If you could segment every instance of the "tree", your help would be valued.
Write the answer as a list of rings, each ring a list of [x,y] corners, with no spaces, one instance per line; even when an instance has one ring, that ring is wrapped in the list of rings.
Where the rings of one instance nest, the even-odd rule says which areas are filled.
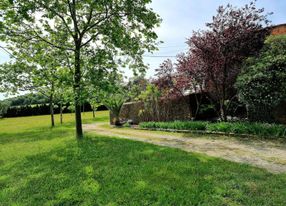
[[[62,81],[57,89],[56,87],[55,94],[55,101],[59,108],[60,116],[60,124],[63,124],[63,113],[64,109],[66,109],[68,104],[71,102],[72,102],[73,97],[72,93],[71,88],[66,86]]]
[[[39,93],[30,93],[28,94],[22,95],[14,97],[13,97],[6,99],[7,101],[11,102],[11,106],[21,106],[33,104],[43,104],[48,103],[48,99],[43,95]]]
[[[96,1],[82,0],[40,0],[12,1],[6,0],[0,4],[2,20],[0,31],[2,31],[1,37],[8,43],[13,43],[14,39],[31,42],[43,42],[55,49],[58,49],[66,53],[71,59],[71,65],[73,72],[73,85],[75,108],[76,134],[79,139],[83,137],[81,115],[81,95],[84,70],[84,62],[82,58],[82,53],[91,50],[96,51],[106,50],[116,56],[132,57],[134,65],[139,65],[141,69],[143,64],[142,55],[145,50],[151,51],[156,48],[154,46],[157,36],[154,31],[154,27],[159,24],[160,20],[157,15],[147,6],[152,0],[124,0],[120,1],[114,0],[109,1],[103,0]]]
[[[145,91],[142,91],[142,92],[139,97],[139,98],[144,104],[144,110],[142,111],[140,111],[139,115],[146,115],[147,117],[151,117],[152,120],[160,121],[161,120],[160,118],[159,103],[161,95],[161,94],[158,88],[153,84],[148,84]]]
[[[190,109],[192,112],[192,116],[195,120],[200,110],[201,105],[205,91],[205,86],[206,74],[204,70],[204,64],[197,56],[190,53],[185,53],[187,54],[182,54],[178,55],[176,66],[177,70],[177,88],[181,88],[181,90],[188,91],[189,91],[189,93],[194,95],[196,103],[196,107],[195,110]]]
[[[154,81],[153,81],[160,91],[162,96],[166,98],[175,98],[179,96],[184,96],[184,88],[179,87],[178,82],[178,76],[175,65],[174,65],[170,59],[167,59],[160,64],[159,68],[155,70],[156,72],[155,76],[158,78]]]
[[[103,100],[103,104],[107,107],[114,116],[115,117],[114,124],[117,126],[121,126],[120,117],[119,119],[121,109],[127,98],[125,94],[121,92],[116,93],[111,95],[110,94],[105,96]]]
[[[55,96],[57,88],[61,88],[64,84],[60,85],[61,79],[61,75],[65,69],[66,70],[68,69],[64,67],[63,59],[65,59],[63,54],[54,50],[50,48],[46,48],[46,44],[44,43],[14,42],[14,45],[9,47],[9,50],[13,51],[12,55],[13,59],[8,63],[1,65],[1,70],[0,75],[4,80],[5,84],[1,84],[3,85],[7,84],[5,91],[15,92],[19,90],[22,90],[40,93],[48,98],[50,108],[51,120],[51,126],[54,127],[55,125],[54,116],[54,112]],[[7,71],[10,75],[6,76]],[[10,78],[11,75],[13,78]]]
[[[206,75],[205,86],[212,97],[218,103],[221,120],[226,121],[228,108],[233,99],[236,97],[236,93],[234,89],[234,84],[239,73],[240,73],[242,62],[248,57],[257,53],[261,49],[264,40],[267,34],[267,30],[263,28],[269,24],[268,15],[264,13],[264,9],[257,9],[254,1],[241,8],[236,8],[229,4],[226,6],[220,6],[217,11],[217,15],[213,17],[213,21],[211,23],[207,23],[208,30],[204,31],[196,32],[193,35],[188,41],[190,48],[190,53],[200,60],[200,63],[203,63],[204,71]]]
[[[89,87],[88,93],[89,95],[87,96],[87,100],[90,104],[92,109],[93,117],[94,119],[95,117],[95,112],[97,111],[98,107],[102,105],[102,101],[103,97],[102,91],[100,91],[98,87],[94,87],[94,85],[90,86],[92,87]]]
[[[141,93],[146,90],[148,83],[149,85],[149,80],[145,78],[145,73],[138,75],[130,78],[126,86],[127,91],[129,91],[129,99],[126,101],[138,101]]]
[[[239,76],[236,85],[238,89],[239,96],[241,101],[247,105],[249,118],[256,121],[264,121],[273,122],[273,109],[281,103],[286,100],[286,35],[282,35],[280,36],[272,36],[268,37],[262,50],[258,56],[247,59],[241,74]]]
[[[8,108],[9,108],[11,103],[8,101],[0,101],[0,118],[3,118],[7,112]]]
[[[186,104],[189,108],[190,113],[195,120],[199,111],[202,99],[203,98],[205,75],[203,68],[203,64],[193,55],[189,53],[183,53],[178,55],[175,63],[168,59],[164,61],[156,71],[155,77],[156,75],[157,79],[153,81],[160,91],[163,98],[172,99],[183,98]],[[192,95],[191,94],[195,96],[196,104],[196,109],[192,108],[191,103],[191,96],[187,99],[187,95]]]

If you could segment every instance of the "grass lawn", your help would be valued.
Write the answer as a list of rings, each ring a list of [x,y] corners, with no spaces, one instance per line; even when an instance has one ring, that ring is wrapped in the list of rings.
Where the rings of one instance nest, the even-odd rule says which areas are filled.
[[[275,175],[260,169],[219,159],[159,146],[115,138],[109,138],[90,134],[81,142],[76,141],[74,135],[73,115],[67,114],[64,118],[66,123],[53,129],[49,127],[49,116],[24,117],[0,120],[0,206],[21,205],[34,206],[48,205],[194,205],[286,205],[286,174]],[[92,120],[92,113],[84,113],[83,118],[85,123],[96,121],[108,121],[108,112],[98,112],[96,120]]]

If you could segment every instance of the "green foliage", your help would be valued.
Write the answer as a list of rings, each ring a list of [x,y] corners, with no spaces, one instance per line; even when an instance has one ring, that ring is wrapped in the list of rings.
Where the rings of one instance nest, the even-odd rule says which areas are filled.
[[[167,148],[139,142],[100,136],[96,134],[90,134],[83,140],[78,142],[74,141],[74,115],[65,114],[66,123],[51,129],[48,122],[49,116],[43,116],[2,119],[0,125],[0,143],[1,147],[0,154],[0,205],[26,205],[30,206],[49,205],[127,205],[210,205],[214,206],[229,205],[284,205],[286,200],[285,189],[285,174],[272,174],[264,170],[244,164],[240,164],[195,153],[189,153],[175,149]],[[108,120],[108,112],[99,112],[95,120],[96,123]],[[94,121],[91,113],[83,113],[84,123]]]
[[[132,127],[131,126],[130,123],[127,122],[125,123],[121,126],[128,128]]]
[[[219,122],[215,123],[199,121],[175,121],[173,122],[143,122],[138,125],[142,128],[155,128],[164,129],[187,130],[197,130],[215,132],[233,133],[238,134],[244,134],[255,135],[263,137],[268,137],[272,138],[279,137],[286,137],[286,127],[283,125],[263,123],[236,122]]]
[[[139,75],[141,76],[136,76],[132,78],[130,78],[128,82],[126,87],[128,88],[129,94],[130,97],[128,101],[138,101],[142,92],[146,91],[149,82],[146,78],[145,80],[144,74]]]
[[[272,138],[279,137],[286,137],[286,127],[283,125],[273,124],[263,123],[259,123],[239,122],[222,122],[218,123],[212,123],[207,125],[207,131],[216,131],[229,133],[244,134],[248,134],[255,135],[263,137],[268,137]]]
[[[151,0],[143,1],[132,1],[128,0],[120,1],[115,0],[105,1],[78,0],[68,1],[59,0],[55,1],[37,0],[27,0],[23,1],[11,1],[0,4],[1,8],[0,13],[1,18],[0,39],[3,39],[13,53],[18,50],[27,51],[29,44],[41,45],[48,50],[50,49],[53,54],[52,56],[57,60],[44,60],[45,52],[40,55],[34,55],[37,48],[32,48],[33,52],[27,60],[31,60],[23,66],[18,62],[21,67],[20,71],[31,65],[28,63],[36,63],[43,67],[47,65],[52,69],[57,71],[56,64],[68,70],[64,72],[65,76],[69,76],[69,85],[73,90],[73,95],[75,103],[76,123],[76,132],[78,139],[83,137],[80,106],[82,102],[83,93],[85,85],[92,78],[94,73],[104,76],[114,72],[119,72],[119,67],[128,67],[136,71],[145,71],[146,67],[143,61],[143,55],[146,51],[150,52],[156,49],[157,41],[157,36],[154,29],[160,24],[160,18],[149,6]],[[46,77],[35,81],[41,85],[43,80],[51,80]],[[44,76],[42,72],[35,76],[40,77]],[[48,81],[52,84],[51,88],[56,87],[55,83]],[[17,60],[21,59],[17,54]],[[56,55],[58,51],[61,55]]]
[[[49,103],[49,99],[46,96],[39,93],[32,93],[28,94],[22,95],[16,97],[8,98],[7,100],[11,102],[11,106],[24,106],[29,105],[42,104]]]
[[[123,93],[119,91],[119,92],[107,95],[106,95],[102,101],[105,106],[111,111],[115,118],[114,123],[114,124],[118,126],[120,126],[121,125],[119,117],[121,109],[127,98],[126,94]]]
[[[240,100],[248,106],[249,110],[254,110],[258,113],[266,115],[265,119],[255,119],[253,120],[268,121],[272,121],[267,116],[271,115],[271,110],[286,99],[286,35],[279,35],[277,36],[271,36],[265,41],[265,45],[258,57],[249,58],[246,62],[243,70],[238,78],[236,85],[238,89]]]
[[[152,128],[167,129],[186,130],[206,130],[207,122],[199,121],[176,121],[172,122],[142,122],[138,125],[142,128]]]
[[[160,92],[157,87],[153,84],[149,84],[146,86],[146,90],[141,92],[140,96],[139,94],[139,99],[145,102],[158,102],[159,97],[161,96]]]
[[[125,95],[123,94],[118,93],[111,96],[107,97],[104,98],[103,102],[106,107],[111,111],[115,114],[113,115],[119,116],[120,111],[122,106],[124,103],[126,99]]]
[[[0,118],[2,118],[7,112],[7,111],[11,104],[11,102],[10,102],[6,100],[7,101],[0,101]]]
[[[150,84],[147,84],[146,90],[141,92],[140,96],[139,94],[139,98],[144,104],[144,109],[139,112],[139,114],[144,120],[146,117],[150,117],[154,120],[160,121],[159,106],[159,102],[161,95],[161,94],[158,88],[153,84],[149,83]]]

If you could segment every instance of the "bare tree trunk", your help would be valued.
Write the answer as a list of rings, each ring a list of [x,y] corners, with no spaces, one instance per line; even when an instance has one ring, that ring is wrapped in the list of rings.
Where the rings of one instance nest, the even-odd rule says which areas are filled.
[[[202,99],[202,94],[199,94],[200,95],[198,98],[198,94],[196,94],[195,95],[196,105],[196,109],[193,115],[193,118],[196,119],[198,114],[200,110]]]
[[[92,106],[93,118],[95,118],[95,110],[94,106]]]
[[[121,126],[120,119],[118,115],[116,115],[115,118],[115,126]]]
[[[225,108],[226,92],[226,87],[227,71],[227,63],[224,63],[224,70],[223,77],[222,90],[222,94],[221,98],[222,97],[220,101],[220,112],[221,120],[223,121],[227,121],[226,110],[227,112],[226,106]]]
[[[64,123],[63,122],[63,115],[62,102],[60,102],[60,124]]]
[[[50,94],[49,104],[50,108],[51,122],[51,126],[54,127],[55,126],[54,117],[54,108],[53,97],[53,93]]]
[[[225,103],[224,105],[224,100],[222,101],[220,101],[220,117],[222,121],[227,121],[226,110]]]
[[[80,44],[78,41],[76,46],[75,53],[75,67],[74,80],[74,84],[75,102],[75,113],[76,131],[76,135],[77,139],[82,139],[83,137],[82,123],[81,112],[81,103],[80,99],[81,93],[80,89],[81,79],[81,74],[80,55]]]

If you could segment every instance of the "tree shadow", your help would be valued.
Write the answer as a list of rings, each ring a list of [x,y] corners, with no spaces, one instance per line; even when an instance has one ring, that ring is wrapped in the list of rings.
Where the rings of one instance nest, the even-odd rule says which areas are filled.
[[[261,201],[259,191],[263,191],[267,185],[268,193],[270,200],[276,203],[281,203],[284,199],[281,192],[286,180],[286,175],[275,176],[259,169],[201,155],[191,154],[181,151],[133,141],[99,137],[87,137],[81,141],[69,141],[65,146],[56,148],[47,152],[28,156],[22,160],[4,167],[0,167],[0,189],[0,204],[9,205],[17,204],[24,205],[107,205],[172,205],[207,204],[211,202],[215,205],[223,205],[227,199],[233,203],[240,203],[247,204],[254,200]],[[255,184],[255,192],[248,186],[249,182]]]
[[[23,132],[0,133],[0,144],[9,144],[19,142],[32,142],[42,140],[51,140],[57,138],[63,138],[65,137],[73,131],[62,128],[53,128],[47,127],[49,128],[40,128],[32,130],[28,130]]]

